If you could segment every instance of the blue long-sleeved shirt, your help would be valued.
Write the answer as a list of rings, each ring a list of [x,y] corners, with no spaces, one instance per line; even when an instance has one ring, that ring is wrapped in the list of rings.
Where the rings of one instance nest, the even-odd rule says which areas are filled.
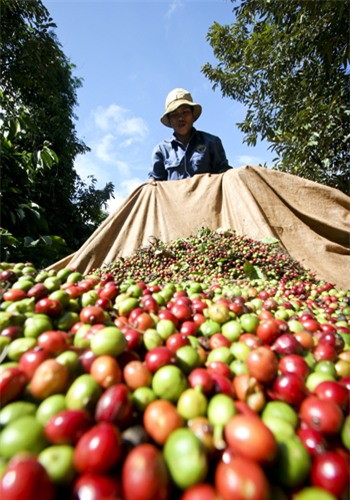
[[[191,177],[197,174],[210,173],[222,173],[230,169],[222,143],[219,137],[210,134],[194,128],[189,143],[185,146],[173,136],[159,143],[154,149],[152,155],[152,163],[153,167],[148,176],[160,181],[169,180],[177,180]]]

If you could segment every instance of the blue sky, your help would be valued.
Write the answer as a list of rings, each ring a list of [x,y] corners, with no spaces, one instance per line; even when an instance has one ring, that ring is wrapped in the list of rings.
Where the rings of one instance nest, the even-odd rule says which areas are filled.
[[[222,24],[231,24],[234,20],[232,9],[235,5],[228,0],[42,0],[57,26],[55,32],[66,56],[75,66],[74,75],[83,79],[83,85],[77,92],[78,106],[75,110],[77,135],[92,151],[76,158],[75,169],[85,181],[88,175],[95,175],[100,188],[110,181],[115,185],[115,199],[110,202],[109,211],[115,210],[135,188],[147,181],[152,149],[157,143],[171,135],[171,130],[160,123],[167,93],[175,87],[183,87],[191,92],[194,100],[202,105],[203,111],[195,125],[197,129],[206,131],[219,136],[223,143],[230,165],[237,167],[248,164],[270,163],[274,155],[264,142],[253,148],[243,144],[243,136],[235,124],[244,119],[245,111],[241,104],[223,97],[219,89],[213,91],[211,82],[201,73],[201,68],[206,62],[216,63],[212,49],[206,38],[210,26],[216,21]]]

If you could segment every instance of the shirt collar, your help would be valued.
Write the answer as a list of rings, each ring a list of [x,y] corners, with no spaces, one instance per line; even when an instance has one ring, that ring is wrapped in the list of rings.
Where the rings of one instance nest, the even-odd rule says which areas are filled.
[[[181,143],[176,137],[174,133],[173,134],[170,138],[169,138],[164,141],[171,143],[173,142],[177,143]],[[194,126],[192,129],[192,134],[191,134],[189,142],[193,139],[194,136],[198,133],[196,128]]]

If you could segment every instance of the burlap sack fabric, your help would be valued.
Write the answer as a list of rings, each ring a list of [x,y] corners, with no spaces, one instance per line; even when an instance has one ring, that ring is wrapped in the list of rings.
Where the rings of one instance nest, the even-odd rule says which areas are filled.
[[[177,181],[158,182],[156,186],[144,183],[130,195],[118,210],[107,218],[78,251],[49,267],[54,270],[70,265],[85,274],[121,256],[127,257],[141,246],[149,244],[150,238],[155,237],[165,242],[194,235],[201,226],[215,230],[219,228],[236,230],[239,234],[255,239],[270,237],[278,238],[287,252],[322,279],[329,281],[342,289],[350,289],[350,198],[338,190],[288,174],[256,166],[244,166],[216,175],[202,174],[189,179]]]

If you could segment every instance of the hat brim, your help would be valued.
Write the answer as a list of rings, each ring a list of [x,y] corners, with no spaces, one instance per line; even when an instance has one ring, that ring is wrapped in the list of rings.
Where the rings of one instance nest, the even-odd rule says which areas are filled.
[[[193,107],[193,117],[195,122],[198,119],[202,112],[202,106],[196,103],[192,103],[185,99],[182,100],[180,99],[170,105],[166,113],[164,113],[160,119],[161,123],[166,126],[172,128],[170,124],[168,115],[173,112],[181,106],[184,105],[188,105],[192,107]]]

